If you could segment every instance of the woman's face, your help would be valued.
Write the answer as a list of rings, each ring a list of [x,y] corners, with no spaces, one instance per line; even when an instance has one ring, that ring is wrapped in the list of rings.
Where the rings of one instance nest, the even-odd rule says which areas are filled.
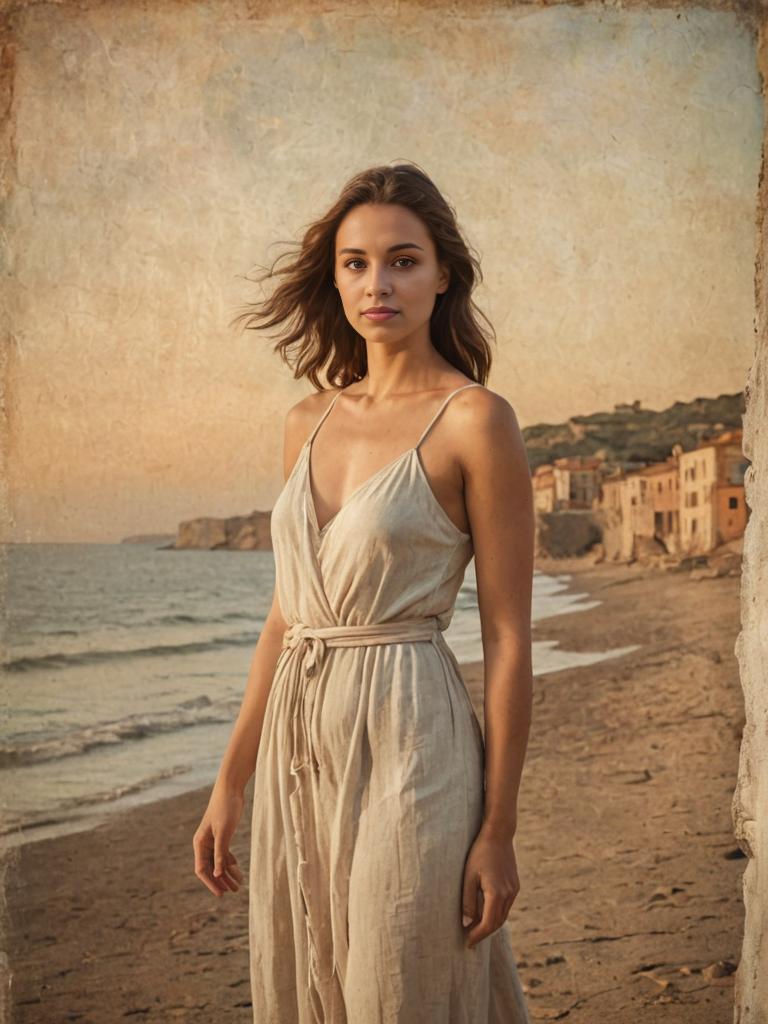
[[[450,274],[445,266],[437,262],[435,246],[422,220],[408,208],[393,204],[361,204],[349,211],[337,229],[335,248],[335,280],[347,319],[358,333],[371,342],[394,342],[418,337],[424,330],[429,341],[429,323],[437,294],[447,291]],[[395,311],[392,315],[375,318],[364,311],[381,305]]]

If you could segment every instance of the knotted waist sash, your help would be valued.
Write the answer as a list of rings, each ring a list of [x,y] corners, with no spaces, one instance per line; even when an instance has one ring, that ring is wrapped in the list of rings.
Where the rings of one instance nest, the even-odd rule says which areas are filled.
[[[321,670],[327,647],[353,647],[419,641],[431,641],[436,644],[442,637],[437,616],[418,618],[396,622],[353,626],[343,625],[323,627],[311,627],[301,622],[295,622],[284,632],[282,649],[298,650],[299,668],[304,678],[299,685],[298,705],[294,712],[294,750],[291,766],[292,773],[310,764],[317,773],[320,767],[312,749],[311,728],[305,721],[304,700],[308,684]],[[304,749],[297,749],[300,743]]]

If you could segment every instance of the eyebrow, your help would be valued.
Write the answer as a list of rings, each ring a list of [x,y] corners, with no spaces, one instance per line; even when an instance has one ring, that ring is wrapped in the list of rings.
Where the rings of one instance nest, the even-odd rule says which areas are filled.
[[[415,243],[399,243],[389,247],[386,251],[389,253],[403,249],[410,248],[415,248],[423,251],[422,247]],[[366,251],[360,248],[343,248],[339,250],[338,255],[346,253],[360,254],[364,255]]]

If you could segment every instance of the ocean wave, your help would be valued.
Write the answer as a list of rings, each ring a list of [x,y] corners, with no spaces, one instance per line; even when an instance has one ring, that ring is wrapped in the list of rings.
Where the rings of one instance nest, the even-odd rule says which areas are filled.
[[[26,739],[0,746],[0,769],[43,763],[83,754],[95,748],[116,745],[201,725],[224,724],[232,721],[241,702],[240,696],[214,702],[205,695],[182,702],[175,708],[164,711],[131,715],[119,720],[100,723],[67,732],[59,736],[42,739]]]
[[[84,650],[69,652],[54,652],[37,655],[30,655],[7,659],[1,666],[4,671],[11,673],[20,673],[41,668],[56,669],[124,659],[146,657],[159,657],[164,658],[169,656],[198,654],[225,647],[254,645],[259,635],[249,631],[205,640],[191,641],[183,643],[157,644],[125,649]]]
[[[162,770],[135,783],[118,786],[82,797],[74,797],[59,801],[58,806],[60,811],[74,810],[80,808],[108,803],[147,789],[165,780],[189,771],[189,766],[177,765]],[[71,815],[60,814],[55,817],[50,816],[26,819],[19,818],[3,820],[0,824],[0,837],[22,830],[27,830],[66,823],[71,820]]]
[[[223,613],[213,618],[209,615],[196,615],[188,613],[171,613],[155,617],[145,625],[194,624],[194,625],[235,621],[253,621],[254,615],[250,612],[242,612],[232,611]]]

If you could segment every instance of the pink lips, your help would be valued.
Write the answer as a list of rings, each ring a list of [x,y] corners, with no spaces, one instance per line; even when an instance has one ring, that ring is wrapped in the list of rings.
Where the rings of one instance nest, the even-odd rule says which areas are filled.
[[[365,312],[363,315],[372,320],[381,321],[390,319],[394,316],[397,315],[396,312]]]

